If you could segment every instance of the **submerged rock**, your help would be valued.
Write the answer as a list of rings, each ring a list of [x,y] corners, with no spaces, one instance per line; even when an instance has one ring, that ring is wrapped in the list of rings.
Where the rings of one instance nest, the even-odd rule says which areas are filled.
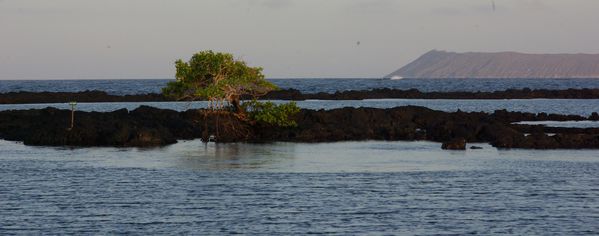
[[[442,144],[442,149],[449,150],[466,150],[466,140],[463,138],[457,138],[450,141],[444,142]]]

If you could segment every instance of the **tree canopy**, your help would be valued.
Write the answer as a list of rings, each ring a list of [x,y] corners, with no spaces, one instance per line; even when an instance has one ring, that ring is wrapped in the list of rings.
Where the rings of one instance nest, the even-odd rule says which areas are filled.
[[[180,100],[195,100],[204,99],[212,101],[220,101],[225,100],[232,104],[238,112],[240,109],[239,99],[245,95],[255,97],[261,96],[273,90],[278,89],[275,85],[267,81],[262,73],[262,68],[258,67],[250,67],[243,61],[235,59],[232,54],[226,53],[214,52],[209,50],[199,52],[193,55],[189,61],[178,60],[175,62],[176,70],[176,81],[169,82],[166,87],[162,90],[164,95]]]

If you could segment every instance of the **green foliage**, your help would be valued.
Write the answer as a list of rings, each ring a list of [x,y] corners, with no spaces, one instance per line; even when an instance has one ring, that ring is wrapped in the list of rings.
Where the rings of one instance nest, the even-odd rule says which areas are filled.
[[[272,125],[283,127],[293,127],[297,126],[296,122],[290,119],[290,117],[298,113],[300,109],[295,102],[286,103],[278,105],[271,102],[261,102],[254,100],[243,103],[243,107],[248,111],[249,118],[254,121],[267,124]]]
[[[226,100],[234,104],[239,104],[240,97],[244,95],[255,97],[263,95],[278,88],[275,85],[267,81],[262,73],[262,68],[258,67],[250,67],[243,61],[234,59],[231,53],[216,53],[212,51],[203,51],[194,54],[188,62],[178,60],[175,62],[176,72],[176,81],[168,83],[162,91],[165,96],[181,100],[196,100],[200,99],[217,100]]]

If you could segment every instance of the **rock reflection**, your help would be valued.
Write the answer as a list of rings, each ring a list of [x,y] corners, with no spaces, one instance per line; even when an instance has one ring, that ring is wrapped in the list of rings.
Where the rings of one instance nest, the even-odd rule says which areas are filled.
[[[294,158],[295,145],[291,143],[261,144],[234,143],[228,144],[223,144],[209,143],[205,144],[198,141],[186,142],[184,147],[179,147],[178,149],[185,152],[179,154],[177,166],[184,168],[214,171],[236,169],[271,169],[283,164]],[[188,146],[193,144],[195,148]]]

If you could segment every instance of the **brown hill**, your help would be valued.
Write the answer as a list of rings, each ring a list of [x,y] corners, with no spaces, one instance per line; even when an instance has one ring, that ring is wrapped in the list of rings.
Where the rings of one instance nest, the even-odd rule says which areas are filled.
[[[405,78],[599,78],[599,54],[528,54],[512,52],[484,53],[474,52],[462,53],[458,53],[433,50],[423,55],[414,61],[387,76],[389,78],[395,76],[399,76]]]

